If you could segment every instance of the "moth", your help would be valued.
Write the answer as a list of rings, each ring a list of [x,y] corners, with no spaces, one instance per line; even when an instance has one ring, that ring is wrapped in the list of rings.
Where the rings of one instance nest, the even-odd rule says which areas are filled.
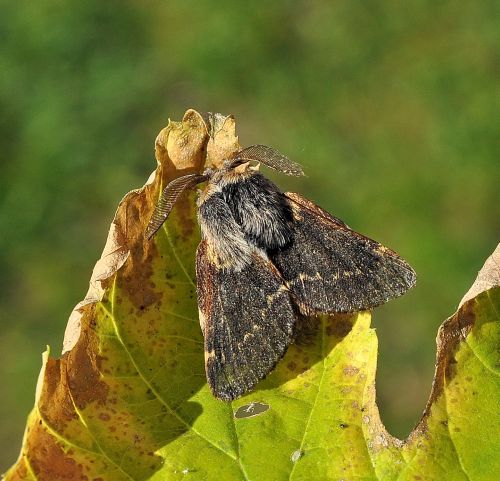
[[[163,191],[146,230],[146,236],[149,240],[166,220],[181,192],[206,182],[197,199],[198,217],[202,238],[196,253],[197,294],[200,323],[204,338],[206,376],[212,392],[220,400],[231,401],[252,390],[258,382],[269,374],[295,338],[299,317],[321,314],[346,313],[373,308],[401,295],[414,285],[416,278],[414,270],[397,254],[379,243],[352,230],[344,223],[299,194],[281,192],[277,186],[258,171],[258,164],[263,164],[282,173],[293,176],[304,175],[301,166],[272,148],[261,145],[253,145],[238,152],[224,162],[221,168],[182,176],[170,182]]]

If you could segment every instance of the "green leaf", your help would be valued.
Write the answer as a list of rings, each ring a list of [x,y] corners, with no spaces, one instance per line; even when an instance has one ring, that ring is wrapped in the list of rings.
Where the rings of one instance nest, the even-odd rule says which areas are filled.
[[[375,402],[377,339],[367,311],[353,316],[322,316],[308,334],[292,346],[274,371],[250,394],[230,404],[213,398],[205,381],[203,341],[197,317],[194,254],[199,239],[193,195],[183,197],[153,242],[144,241],[143,233],[161,187],[172,178],[200,168],[203,162],[216,166],[238,146],[233,119],[214,115],[205,122],[195,111],[188,111],[182,122],[172,122],[157,137],[156,149],[159,165],[152,180],[140,190],[129,193],[120,204],[104,252],[93,273],[89,293],[69,318],[63,357],[55,359],[45,353],[34,408],[29,417],[20,458],[6,475],[6,480],[70,480],[103,481],[186,480],[274,481],[287,480],[499,480],[500,386],[500,289],[498,261],[493,257],[458,312],[444,323],[439,330],[436,373],[430,398],[421,422],[404,442],[391,437],[382,425]]]

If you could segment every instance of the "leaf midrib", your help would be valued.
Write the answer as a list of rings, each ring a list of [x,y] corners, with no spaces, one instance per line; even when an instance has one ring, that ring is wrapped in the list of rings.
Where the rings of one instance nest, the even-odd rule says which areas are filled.
[[[115,296],[116,286],[116,276],[115,276],[111,290],[110,302],[111,306],[111,313],[103,306],[109,316],[114,328],[117,337],[123,348],[140,377],[144,383],[164,406],[168,409],[170,413],[184,425],[188,430],[193,432],[201,438],[234,461],[237,461],[237,458],[227,451],[217,445],[198,431],[191,425],[175,410],[168,404],[160,393],[150,384],[126,345],[121,336],[119,328],[114,315]]]
[[[321,323],[322,327],[321,336],[321,346],[322,368],[322,372],[316,395],[307,420],[302,439],[299,449],[301,456],[303,455],[303,449],[309,426],[314,413],[321,390],[323,382],[326,369],[325,362],[325,321],[322,315],[321,317]],[[297,465],[300,460],[300,457],[293,465],[289,475],[289,481],[291,481]]]

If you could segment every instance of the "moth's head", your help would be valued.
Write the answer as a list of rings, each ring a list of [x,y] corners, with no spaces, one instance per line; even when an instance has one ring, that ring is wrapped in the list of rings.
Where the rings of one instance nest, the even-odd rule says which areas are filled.
[[[191,189],[203,182],[208,181],[217,182],[218,179],[232,173],[242,173],[253,170],[257,170],[260,163],[287,175],[296,176],[303,176],[304,174],[302,167],[274,149],[263,145],[254,145],[237,152],[224,161],[220,169],[207,169],[201,174],[189,174],[175,179],[169,183],[163,191],[157,204],[146,230],[146,238],[150,240],[167,218],[181,193],[188,189]]]
[[[223,162],[220,168],[212,168],[206,169],[203,173],[210,185],[216,186],[217,185],[229,181],[229,179],[234,179],[234,181],[242,176],[240,175],[249,174],[259,170],[260,163],[258,163],[247,161],[242,161],[239,159],[231,158],[223,161]]]

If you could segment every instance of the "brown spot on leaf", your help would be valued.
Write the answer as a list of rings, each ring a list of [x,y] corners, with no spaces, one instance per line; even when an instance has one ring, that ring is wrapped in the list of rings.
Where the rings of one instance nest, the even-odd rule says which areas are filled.
[[[352,376],[356,375],[359,371],[359,368],[350,365],[345,367],[344,366],[343,372],[345,375]]]
[[[83,329],[79,340],[73,349],[64,355],[61,361],[66,370],[65,374],[71,395],[74,402],[79,409],[83,409],[88,403],[96,402],[103,405],[108,395],[108,387],[101,377],[98,368],[98,342],[94,332]],[[87,315],[93,315],[92,311]]]
[[[343,338],[352,330],[353,324],[353,319],[352,315],[336,315],[332,317],[331,321],[326,327],[326,332],[328,336],[333,336]]]
[[[78,418],[74,408],[72,400],[68,393],[68,387],[64,375],[64,370],[61,375],[61,361],[50,358],[46,361],[44,379],[41,394],[39,400],[39,408],[42,415],[56,431],[63,432],[68,423]],[[43,424],[40,419],[38,425]]]
[[[42,427],[37,424],[34,428],[32,433],[27,441],[29,450],[29,461],[38,481],[87,481],[88,477],[85,474],[82,464],[77,464],[75,460],[63,451],[63,450],[53,437]]]
[[[194,219],[192,213],[193,203],[193,199],[188,195],[182,195],[178,200],[175,207],[175,211],[177,216],[177,223],[181,230],[181,236],[182,240],[186,241],[192,236],[197,224]]]
[[[117,283],[119,290],[123,290],[126,294],[128,299],[132,302],[137,311],[129,313],[132,315],[140,315],[146,308],[159,302],[163,295],[161,291],[155,291],[152,280],[153,269],[152,271],[151,253],[145,257],[145,253],[141,245],[130,251],[130,257],[124,267],[117,275]]]

